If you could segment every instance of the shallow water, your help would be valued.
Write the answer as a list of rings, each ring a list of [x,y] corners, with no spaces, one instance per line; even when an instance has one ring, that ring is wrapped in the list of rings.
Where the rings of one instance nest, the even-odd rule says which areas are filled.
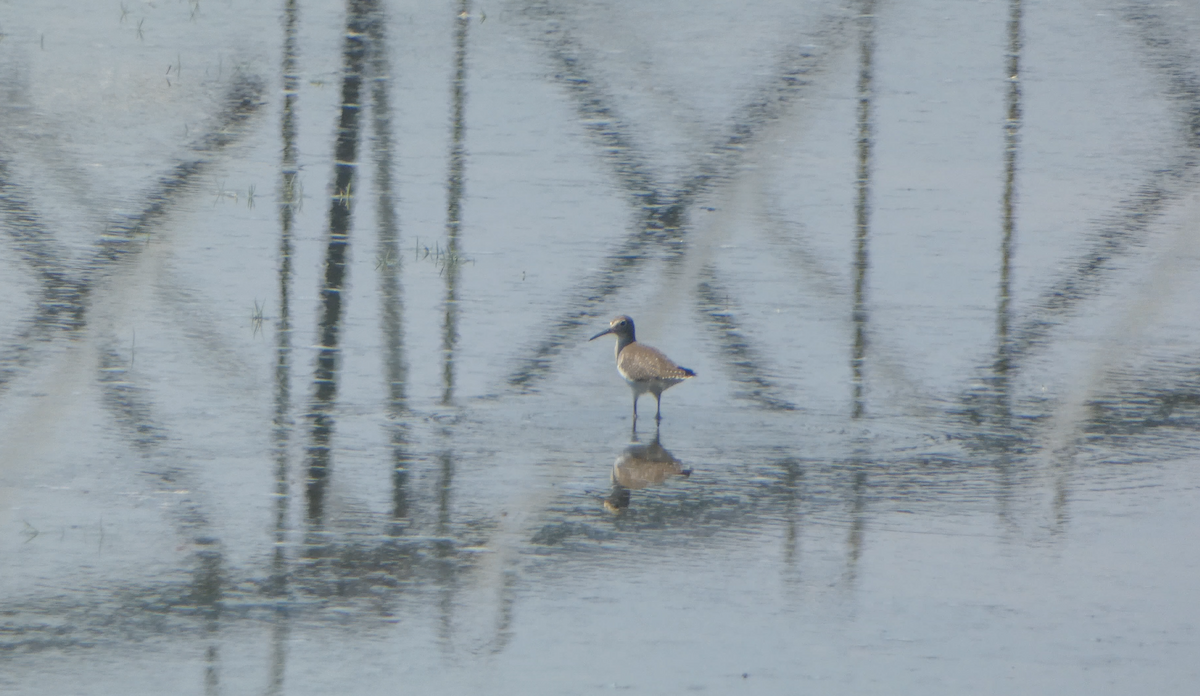
[[[10,6],[0,17],[0,250],[0,609],[0,691],[7,693],[599,693],[1191,693],[1197,683],[1200,373],[1198,361],[1200,12],[1186,3],[918,2],[739,3],[348,2],[344,5],[300,2]],[[639,336],[700,375],[664,394],[660,426],[645,396],[635,423],[608,338],[587,342],[616,313],[635,317]]]

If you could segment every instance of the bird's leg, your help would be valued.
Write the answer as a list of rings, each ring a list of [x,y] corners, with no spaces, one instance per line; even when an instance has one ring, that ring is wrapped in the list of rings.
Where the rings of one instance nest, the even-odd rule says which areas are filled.
[[[633,416],[636,421],[637,415],[637,403],[639,394],[635,390],[633,397]]]
[[[656,399],[657,408],[656,412],[656,421],[661,421],[661,393],[655,393]]]

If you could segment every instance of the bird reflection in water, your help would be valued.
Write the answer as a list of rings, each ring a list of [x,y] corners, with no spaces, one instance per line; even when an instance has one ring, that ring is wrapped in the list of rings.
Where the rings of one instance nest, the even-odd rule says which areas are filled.
[[[619,455],[614,464],[611,478],[613,487],[610,494],[603,503],[606,510],[615,514],[621,512],[630,506],[631,491],[663,483],[671,476],[690,477],[692,469],[684,469],[681,462],[660,445],[657,429],[652,443],[638,445],[635,431],[633,444],[629,446]]]

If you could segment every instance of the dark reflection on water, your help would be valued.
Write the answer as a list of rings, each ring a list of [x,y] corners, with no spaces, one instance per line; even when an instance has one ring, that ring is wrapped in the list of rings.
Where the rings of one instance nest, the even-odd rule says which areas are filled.
[[[369,27],[370,48],[372,145],[377,226],[376,266],[382,303],[380,320],[387,391],[386,412],[389,418],[389,440],[392,450],[392,516],[398,525],[392,532],[398,535],[402,530],[401,523],[409,516],[409,470],[412,460],[406,387],[408,377],[404,351],[403,308],[400,279],[402,267],[399,239],[400,230],[396,209],[397,197],[392,170],[395,154],[392,144],[391,68],[388,56],[387,31],[388,17],[381,7]]]
[[[467,39],[471,18],[469,0],[459,0],[455,24],[454,47],[454,71],[451,83],[451,132],[447,189],[446,227],[447,247],[446,261],[443,267],[446,288],[442,338],[443,364],[443,406],[453,403],[455,383],[455,352],[458,341],[458,286],[461,258],[460,240],[461,226],[461,208],[464,188],[465,148],[464,141],[466,130],[465,116]]]
[[[1051,345],[1050,334],[1061,325],[1080,304],[1102,292],[1108,279],[1120,268],[1119,259],[1137,251],[1166,207],[1191,190],[1196,180],[1196,168],[1200,161],[1200,77],[1195,73],[1196,56],[1190,48],[1184,26],[1166,16],[1169,12],[1147,3],[1128,3],[1122,13],[1144,45],[1144,56],[1159,77],[1167,83],[1164,92],[1170,96],[1179,125],[1179,144],[1164,161],[1143,173],[1143,180],[1126,185],[1131,192],[1088,231],[1089,244],[1081,255],[1069,263],[1039,296],[1017,325],[1012,338],[1010,370],[1014,372],[1023,368],[1041,351]],[[1019,17],[1019,3],[1014,10]]]
[[[746,333],[740,329],[736,319],[737,307],[728,290],[719,281],[713,268],[709,265],[701,274],[696,290],[697,305],[715,336],[730,376],[741,388],[736,395],[768,410],[788,411],[795,410],[796,406],[783,395],[782,390],[767,377],[763,359]]]
[[[847,553],[844,579],[847,585],[852,585],[857,581],[859,564],[862,555],[866,530],[866,517],[871,488],[869,482],[868,465],[864,462],[856,460],[851,462],[850,506],[848,513],[849,522],[846,543]]]
[[[1011,0],[1009,10],[1004,175],[1000,269],[1000,293],[997,311],[997,353],[987,380],[964,393],[961,410],[951,409],[967,422],[978,448],[998,455],[1001,467],[1009,467],[1012,457],[1029,455],[1040,450],[1047,426],[1056,428],[1055,412],[1064,406],[1057,400],[1029,396],[1014,404],[1009,385],[1035,357],[1054,344],[1050,335],[1064,324],[1080,304],[1105,292],[1109,277],[1119,268],[1118,258],[1138,252],[1166,206],[1179,199],[1195,180],[1200,151],[1200,80],[1190,68],[1196,61],[1184,38],[1161,14],[1146,5],[1130,5],[1125,15],[1145,45],[1148,59],[1168,85],[1180,124],[1181,147],[1175,148],[1166,162],[1144,174],[1144,180],[1130,185],[1131,195],[1115,205],[1112,212],[1099,219],[1088,233],[1092,243],[1079,258],[1065,265],[1027,310],[1014,314],[1011,297],[1012,269],[1016,232],[1022,93],[1020,79],[1023,9],[1021,0]],[[1088,403],[1077,434],[1094,437],[1112,434],[1116,423],[1135,421],[1148,428],[1157,427],[1142,417],[1145,400],[1166,403],[1174,400],[1175,388],[1155,382],[1158,370],[1131,380],[1121,376],[1101,376],[1099,390],[1086,396]],[[1062,505],[1068,498],[1063,473],[1055,503]],[[1194,371],[1196,366],[1183,366],[1171,381]],[[1190,400],[1185,388],[1181,403]]]
[[[282,22],[283,35],[281,69],[283,101],[280,124],[281,151],[278,213],[279,221],[278,313],[275,332],[275,393],[273,421],[273,447],[275,490],[273,547],[268,576],[261,588],[264,593],[280,600],[274,610],[266,694],[270,696],[282,695],[287,664],[287,642],[291,629],[286,599],[290,596],[290,564],[286,549],[289,538],[289,512],[291,500],[291,459],[289,447],[294,429],[291,394],[292,342],[291,301],[293,265],[293,225],[303,198],[299,179],[297,125],[300,78],[298,29],[300,14],[297,0],[285,0]]]
[[[10,236],[18,255],[40,285],[33,314],[20,320],[0,351],[0,395],[5,391],[14,377],[38,363],[48,352],[40,349],[46,342],[86,329],[92,289],[122,259],[139,253],[177,203],[193,193],[197,178],[211,169],[217,156],[245,135],[249,122],[262,106],[263,84],[256,76],[238,72],[227,87],[220,111],[213,116],[212,122],[185,152],[141,197],[141,210],[110,220],[91,252],[78,266],[69,264],[70,255],[30,201],[37,198],[12,177],[7,161],[0,155],[0,210],[4,215],[6,233]]]
[[[69,338],[78,346],[85,335],[92,340],[99,354],[95,379],[100,388],[101,404],[122,436],[142,459],[135,464],[150,491],[177,492],[177,502],[164,510],[179,536],[196,547],[191,582],[186,587],[154,588],[132,587],[143,579],[132,579],[129,587],[105,588],[104,596],[78,606],[74,597],[58,595],[12,605],[5,624],[21,626],[26,619],[35,629],[29,634],[22,627],[8,634],[15,638],[0,644],[5,649],[29,651],[76,646],[91,646],[123,634],[139,638],[161,630],[165,613],[176,607],[192,608],[213,626],[221,603],[223,551],[220,541],[212,536],[210,514],[196,492],[198,480],[193,469],[173,444],[173,434],[160,420],[148,389],[134,380],[135,344],[123,355],[124,343],[87,322],[95,287],[107,278],[131,272],[119,262],[139,254],[176,206],[195,194],[197,178],[218,164],[224,151],[239,141],[262,106],[263,84],[255,77],[242,71],[232,79],[209,125],[139,198],[138,211],[110,222],[80,263],[70,264],[71,255],[58,242],[58,232],[45,225],[23,188],[10,180],[6,162],[0,157],[0,209],[17,253],[39,285],[32,314],[21,319],[0,350],[0,394],[5,393],[11,381],[51,353],[47,344]],[[98,552],[103,550],[105,522],[100,519]],[[44,634],[47,619],[61,628]]]
[[[205,694],[213,696],[220,693],[219,649],[214,645],[207,648],[206,655],[206,664],[204,682],[205,690]]]
[[[995,445],[995,465],[997,472],[997,493],[998,515],[1011,530],[1016,525],[1010,514],[1014,497],[1012,438],[1014,430],[1009,374],[1012,350],[1010,332],[1013,316],[1012,302],[1013,258],[1016,237],[1017,203],[1016,199],[1017,169],[1019,158],[1021,115],[1021,93],[1020,73],[1022,42],[1022,0],[1010,0],[1008,24],[1008,57],[1005,74],[1008,80],[1004,126],[1003,188],[1001,200],[1001,234],[999,284],[996,314],[996,355],[992,370],[990,393],[982,398],[994,400],[994,432],[986,438]]]
[[[203,542],[197,555],[199,563],[194,572],[193,590],[189,601],[197,608],[197,616],[203,623],[204,639],[209,642],[206,649],[204,680],[206,694],[214,694],[218,693],[221,664],[220,659],[220,623],[226,578],[223,573],[223,558],[219,549],[208,550]],[[215,546],[217,542],[213,539],[210,543]]]
[[[1002,203],[1002,226],[1000,252],[1000,274],[997,313],[997,355],[994,367],[996,390],[1001,400],[1001,418],[1005,420],[1009,411],[1007,373],[1010,362],[1009,330],[1012,317],[1012,277],[1013,255],[1016,230],[1016,189],[1018,152],[1020,143],[1021,101],[1020,71],[1022,0],[1011,0],[1008,27],[1008,48],[1006,105],[1007,109],[1004,127],[1005,142]]]
[[[484,542],[472,529],[481,525],[472,519],[457,520],[453,513],[455,459],[450,450],[438,457],[439,473],[432,526],[425,526],[426,537],[408,536],[422,524],[411,494],[411,415],[407,403],[399,245],[400,228],[396,212],[395,181],[392,172],[395,155],[391,136],[390,75],[385,14],[375,2],[348,3],[341,114],[336,145],[335,193],[330,207],[330,240],[327,255],[321,326],[322,344],[318,358],[313,406],[313,444],[309,449],[309,527],[302,556],[288,568],[289,598],[360,602],[365,613],[385,617],[394,616],[400,596],[419,583],[437,588],[442,640],[453,641],[453,618],[461,575],[471,567],[457,547]],[[333,521],[324,506],[325,491],[334,475],[331,451],[340,348],[336,343],[342,317],[340,291],[344,285],[353,186],[357,180],[357,149],[361,133],[361,97],[369,97],[377,229],[376,267],[382,304],[379,320],[383,338],[382,375],[385,385],[392,510],[385,535],[363,530],[348,535],[326,529]],[[461,194],[463,132],[460,121],[457,143],[458,170],[451,173],[451,190],[457,176],[459,193],[450,196],[450,231],[456,227]],[[448,306],[453,307],[456,271],[447,261]],[[453,78],[461,92],[465,56],[459,55],[459,70]],[[297,609],[280,607],[289,623],[296,619]],[[447,399],[453,394],[452,370],[447,373]],[[460,17],[459,48],[465,52],[465,38]],[[287,651],[279,646],[276,658],[282,663]],[[446,351],[447,364],[453,364],[452,345]],[[454,330],[452,311],[446,315],[449,329]],[[456,112],[461,119],[464,105],[460,102]],[[369,89],[362,88],[369,77]]]
[[[568,298],[558,318],[536,329],[544,336],[532,349],[530,354],[509,376],[509,385],[526,392],[553,371],[555,357],[589,325],[608,311],[604,305],[632,274],[664,255],[672,265],[681,263],[687,252],[688,216],[698,198],[729,182],[763,129],[787,115],[813,85],[813,79],[846,43],[850,4],[831,8],[812,31],[780,49],[772,70],[732,118],[725,132],[714,142],[696,145],[691,169],[674,188],[654,175],[650,161],[634,144],[634,126],[619,115],[614,96],[606,92],[594,74],[593,59],[573,32],[571,12],[552,3],[530,5],[525,11],[558,72],[553,78],[566,90],[585,129],[609,166],[635,214],[628,235],[604,260],[600,270],[577,284],[578,292]],[[765,380],[753,365],[736,364],[736,356],[729,366],[733,375],[754,372],[754,380]],[[719,337],[735,319],[728,315],[714,329]],[[807,43],[820,36],[819,47]],[[753,342],[751,333],[743,341]]]
[[[434,566],[437,580],[439,617],[438,628],[438,638],[445,645],[449,645],[453,638],[453,624],[454,602],[457,586],[457,576],[460,569],[455,553],[455,543],[452,513],[452,500],[455,463],[453,453],[448,451],[439,455],[439,479],[437,489],[437,518],[433,546],[435,554]]]
[[[853,346],[851,352],[852,418],[861,418],[865,411],[865,384],[864,367],[867,355],[869,318],[867,299],[867,288],[869,261],[871,161],[872,145],[873,57],[874,53],[875,0],[864,0],[858,21],[859,29],[859,67],[857,87],[858,104],[857,113],[857,159],[854,239],[853,296],[852,324],[854,328]]]
[[[801,581],[800,568],[802,557],[801,538],[805,522],[806,492],[804,469],[799,461],[788,456],[777,463],[783,475],[780,483],[791,493],[784,498],[782,514],[785,525],[783,560],[784,577],[793,584]]]
[[[34,315],[25,319],[0,353],[0,390],[4,390],[20,369],[31,365],[38,355],[35,346],[52,339],[55,331],[73,331],[84,327],[86,310],[85,304],[90,284],[85,278],[79,278],[65,262],[71,256],[43,224],[40,216],[30,203],[33,193],[16,181],[6,159],[0,156],[0,209],[4,214],[5,228],[24,264],[31,269],[39,285],[39,294]]]
[[[308,478],[307,489],[308,517],[319,525],[324,515],[324,500],[330,468],[339,361],[341,357],[339,341],[342,319],[343,289],[346,282],[346,263],[358,163],[362,83],[366,67],[368,25],[376,4],[370,0],[348,0],[344,48],[340,107],[334,149],[335,162],[328,223],[328,242],[325,256],[323,284],[321,291],[322,304],[318,332],[320,346],[314,373],[314,395],[308,416],[311,420],[311,443],[308,450]]]
[[[1200,157],[1200,81],[1189,67],[1197,62],[1186,41],[1164,17],[1148,7],[1131,5],[1126,16],[1146,48],[1149,61],[1168,84],[1179,122],[1181,143],[1160,166],[1145,172],[1143,181],[1128,186],[1132,193],[1096,222],[1087,235],[1093,240],[1085,253],[1060,271],[1027,310],[1014,314],[1010,296],[1016,229],[1022,94],[1019,79],[1023,9],[1020,0],[1011,0],[1008,27],[1008,71],[1010,79],[1006,105],[1004,191],[1002,202],[1001,289],[997,312],[998,347],[990,378],[963,394],[961,410],[950,409],[963,419],[972,434],[972,448],[993,455],[1002,473],[1001,500],[1011,499],[1011,477],[1019,459],[1042,452],[1050,441],[1057,449],[1058,467],[1054,476],[1054,504],[1060,529],[1066,518],[1074,445],[1101,443],[1123,449],[1123,458],[1155,458],[1185,455],[1190,447],[1160,439],[1152,443],[1139,437],[1135,453],[1130,435],[1166,434],[1190,420],[1197,368],[1194,363],[1153,366],[1136,376],[1106,368],[1084,395],[1078,424],[1070,421],[1069,407],[1063,400],[1027,396],[1015,403],[1010,384],[1039,354],[1054,345],[1051,333],[1060,329],[1079,305],[1105,292],[1108,280],[1119,267],[1118,258],[1139,252],[1162,212],[1190,189]],[[1154,413],[1173,413],[1180,407],[1180,416],[1156,419]],[[1052,438],[1047,433],[1052,427],[1065,432]]]
[[[1162,433],[1190,434],[1200,430],[1200,369],[1192,365],[1162,365],[1148,374],[1123,374],[1114,376],[1112,393],[1099,396],[1089,403],[1089,418],[1085,432],[1089,440],[1100,441],[1123,450],[1132,449],[1144,450],[1147,444],[1138,437]],[[1188,440],[1159,443],[1142,455],[1147,461],[1165,456],[1185,456],[1193,449]]]
[[[736,394],[749,402],[764,443],[717,446],[727,432],[694,432],[671,442],[696,468],[695,475],[655,437],[626,447],[612,466],[610,491],[593,476],[587,491],[544,483],[540,468],[529,489],[549,493],[525,510],[533,520],[509,533],[519,551],[568,571],[586,557],[611,559],[613,550],[665,547],[681,537],[718,556],[736,544],[729,535],[752,535],[783,546],[783,565],[791,584],[820,564],[802,547],[808,530],[832,527],[840,586],[858,591],[880,511],[994,513],[1018,532],[1020,497],[1051,493],[1050,535],[1065,532],[1073,494],[1083,485],[1105,485],[1115,474],[1094,463],[1033,461],[1057,405],[1048,398],[1016,397],[1011,379],[1078,301],[1097,292],[1112,255],[1131,252],[1137,235],[1190,175],[1193,152],[1175,156],[1167,173],[1146,173],[1153,186],[1131,196],[1096,234],[1104,254],[1066,267],[1027,313],[1012,302],[1020,172],[1022,1],[1010,0],[1007,22],[1006,89],[995,344],[984,347],[983,384],[929,417],[884,423],[866,408],[878,350],[871,333],[871,249],[875,121],[877,2],[865,0],[822,20],[820,50],[789,44],[722,136],[696,149],[696,163],[678,187],[663,184],[594,73],[594,59],[573,34],[571,7],[539,4],[526,8],[561,86],[636,213],[630,230],[593,273],[573,286],[508,380],[514,392],[530,389],[557,369],[556,356],[638,270],[657,260],[678,265],[692,253],[688,218],[696,200],[727,185],[763,127],[793,110],[837,54],[857,40],[856,113],[845,134],[854,138],[853,226],[842,210],[840,250],[850,249],[852,341],[840,338],[835,362],[851,374],[849,421],[842,406],[829,432],[801,431],[799,399],[771,378],[772,353],[737,321],[756,302],[712,264],[701,266],[691,296]],[[289,558],[293,339],[292,266],[299,204],[297,127],[299,74],[298,2],[285,0],[283,18],[278,301],[274,362],[272,549],[262,567],[234,565],[213,529],[212,510],[188,495],[171,508],[172,523],[197,549],[185,580],[139,578],[124,585],[6,604],[4,649],[34,651],[157,636],[187,636],[201,643],[204,691],[216,694],[230,651],[220,641],[223,625],[243,619],[271,622],[267,693],[283,693],[290,641],[300,619],[332,625],[348,616],[357,629],[369,619],[395,619],[413,597],[434,614],[436,637],[447,651],[456,645],[467,595],[483,586],[497,611],[487,649],[502,652],[512,637],[523,586],[524,557],[497,562],[497,575],[483,575],[476,546],[499,554],[497,508],[480,511],[491,492],[479,480],[510,484],[489,459],[525,424],[482,422],[495,415],[456,394],[456,361],[469,354],[460,343],[461,258],[465,198],[470,1],[460,0],[453,9],[445,218],[447,254],[440,300],[442,379],[427,404],[456,407],[454,416],[414,414],[406,361],[392,97],[386,14],[373,0],[347,2],[332,190],[325,247],[307,454],[307,531],[299,557]],[[39,283],[36,306],[0,354],[0,389],[35,361],[36,348],[58,335],[86,330],[89,290],[103,273],[119,273],[115,258],[138,252],[134,233],[150,233],[218,149],[226,147],[258,107],[258,83],[243,78],[231,88],[218,134],[203,137],[184,161],[159,180],[140,216],[113,227],[92,260],[75,269],[0,158],[0,201],[14,249]],[[390,477],[390,511],[346,522],[326,493],[335,473],[335,420],[346,318],[343,303],[356,186],[364,106],[369,109],[374,201],[386,450],[381,459]],[[1200,371],[1193,360],[1110,374],[1079,425],[1085,445],[1102,446],[1123,463],[1194,454],[1195,431],[1200,427]],[[105,406],[125,440],[153,461],[143,469],[154,490],[193,489],[194,471],[173,461],[172,437],[115,341],[103,336],[99,379]],[[1149,10],[1129,16],[1179,93],[1175,100],[1185,120],[1200,112],[1193,78],[1178,66],[1195,63]],[[578,421],[558,430],[522,430],[521,456],[572,460]],[[602,471],[590,466],[562,466],[573,484]],[[52,615],[63,628],[47,629],[39,621]],[[1194,150],[1194,127],[1184,136]]]
[[[456,383],[455,364],[459,338],[459,284],[461,260],[462,204],[464,194],[468,39],[468,30],[472,21],[470,0],[459,0],[456,9],[453,40],[454,56],[450,87],[451,134],[449,142],[445,225],[447,250],[442,272],[445,284],[442,325],[442,406],[454,405]],[[441,436],[446,439],[445,449],[438,455],[438,478],[436,492],[437,512],[434,543],[438,593],[438,621],[437,636],[444,650],[450,648],[454,640],[453,622],[459,585],[460,562],[457,556],[453,511],[456,458],[454,447],[455,425],[451,419],[441,427]]]
[[[287,0],[283,17],[284,34],[282,68],[283,104],[280,125],[281,144],[279,213],[279,257],[277,313],[275,336],[275,392],[273,424],[275,475],[275,546],[268,592],[285,594],[287,570],[284,546],[287,540],[288,516],[290,496],[290,465],[289,446],[293,430],[291,415],[292,326],[291,321],[292,247],[294,217],[301,202],[298,180],[296,125],[299,80],[298,67],[299,54],[297,31],[299,13],[296,0]]]

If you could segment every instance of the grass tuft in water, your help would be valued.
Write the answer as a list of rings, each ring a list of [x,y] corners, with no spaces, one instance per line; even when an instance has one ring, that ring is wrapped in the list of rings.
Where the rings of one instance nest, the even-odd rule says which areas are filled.
[[[414,258],[419,261],[428,260],[436,266],[440,275],[448,268],[455,268],[468,263],[475,265],[475,259],[463,255],[456,250],[444,249],[437,243],[432,247],[420,244],[419,238],[415,241]]]
[[[261,305],[256,298],[254,301],[254,310],[251,317],[252,325],[252,336],[256,337],[262,333],[262,327],[264,319],[265,300]]]

